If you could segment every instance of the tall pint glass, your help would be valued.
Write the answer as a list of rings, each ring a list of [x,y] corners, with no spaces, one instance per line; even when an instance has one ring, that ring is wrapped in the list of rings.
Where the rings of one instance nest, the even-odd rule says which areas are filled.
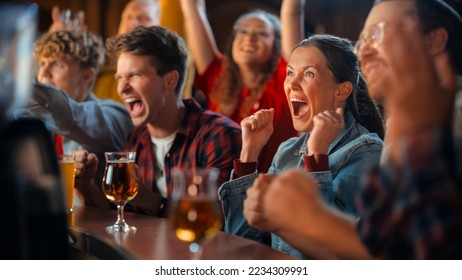
[[[58,160],[61,176],[62,176],[65,189],[66,207],[66,212],[72,212],[74,205],[74,194],[75,178],[76,166],[75,155],[71,154],[64,154],[62,155],[58,155]]]

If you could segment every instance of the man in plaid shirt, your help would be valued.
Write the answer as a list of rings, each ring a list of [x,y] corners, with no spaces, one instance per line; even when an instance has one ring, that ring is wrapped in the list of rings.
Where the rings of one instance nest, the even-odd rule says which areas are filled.
[[[160,26],[139,27],[128,33],[107,41],[108,52],[117,60],[117,70],[115,77],[118,81],[118,93],[128,110],[135,128],[128,141],[125,150],[137,152],[136,160],[144,186],[140,187],[137,196],[127,204],[126,210],[153,215],[166,216],[166,203],[172,192],[172,184],[171,171],[173,167],[194,168],[218,168],[220,173],[218,185],[227,180],[233,167],[233,159],[238,157],[241,147],[241,133],[240,126],[228,118],[203,108],[193,99],[185,100],[181,99],[186,73],[187,50],[183,41],[178,35]],[[85,199],[86,204],[101,206],[108,203],[101,191],[97,192],[87,184],[78,183],[78,187]],[[81,160],[87,167],[85,174],[79,172],[78,178],[87,177],[93,163],[93,156],[83,155]]]

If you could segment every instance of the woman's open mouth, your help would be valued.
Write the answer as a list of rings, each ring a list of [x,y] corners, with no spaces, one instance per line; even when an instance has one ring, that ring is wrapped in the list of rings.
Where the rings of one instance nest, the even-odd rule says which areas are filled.
[[[290,100],[293,110],[293,114],[295,117],[299,117],[306,114],[308,112],[309,108],[308,103],[300,99],[299,99],[292,97],[291,96]]]

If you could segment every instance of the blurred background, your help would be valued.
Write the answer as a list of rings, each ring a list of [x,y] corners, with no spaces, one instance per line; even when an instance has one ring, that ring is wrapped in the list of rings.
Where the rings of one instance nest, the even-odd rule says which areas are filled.
[[[305,30],[309,33],[329,33],[348,38],[354,41],[358,36],[368,12],[375,0],[306,0],[306,9]],[[45,32],[51,24],[51,8],[56,5],[63,9],[69,9],[73,12],[80,10],[84,11],[89,30],[100,35],[105,39],[116,34],[119,20],[123,9],[128,0],[36,0],[39,6],[39,32]],[[223,50],[228,36],[231,32],[232,24],[237,17],[250,9],[261,8],[279,15],[280,0],[207,0],[207,11],[219,48]],[[182,35],[183,24],[178,0],[159,0],[162,12],[161,24],[174,30]],[[461,14],[462,8],[462,0],[445,0]]]

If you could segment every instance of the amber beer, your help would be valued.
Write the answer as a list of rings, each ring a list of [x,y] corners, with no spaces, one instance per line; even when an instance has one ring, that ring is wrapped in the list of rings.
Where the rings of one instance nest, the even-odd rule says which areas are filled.
[[[176,235],[180,240],[188,242],[198,243],[205,239],[208,239],[214,237],[221,226],[220,218],[218,214],[217,206],[215,204],[216,202],[205,195],[203,196],[200,195],[195,197],[182,197],[177,201],[172,214],[172,223],[175,229]]]
[[[62,176],[65,189],[66,206],[66,210],[69,212],[73,211],[74,197],[74,193],[75,175],[76,167],[75,156],[71,154],[67,154],[63,155],[58,155],[58,160],[61,176]]]
[[[135,232],[137,229],[133,226],[129,226],[125,221],[123,217],[124,207],[127,202],[135,197],[138,191],[139,186],[138,181],[138,174],[137,167],[135,163],[136,157],[136,152],[105,152],[106,165],[103,178],[102,187],[103,192],[108,200],[116,204],[117,208],[117,221],[112,225],[108,226],[105,230],[108,232]]]
[[[103,190],[106,197],[111,201],[117,204],[128,201],[134,198],[138,191],[138,179],[135,162],[131,160],[117,160],[111,161],[111,160],[107,162],[105,175],[103,179]]]

